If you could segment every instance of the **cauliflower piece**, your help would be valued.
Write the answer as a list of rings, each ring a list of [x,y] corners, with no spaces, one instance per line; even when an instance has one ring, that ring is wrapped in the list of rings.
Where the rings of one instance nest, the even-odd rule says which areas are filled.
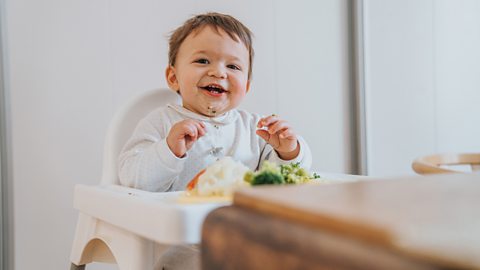
[[[233,190],[240,187],[250,185],[243,180],[245,173],[249,171],[249,168],[244,165],[240,162],[237,162],[230,157],[223,157],[223,158],[214,163],[206,168],[205,172],[198,178],[197,189],[198,196],[229,196],[233,194]]]

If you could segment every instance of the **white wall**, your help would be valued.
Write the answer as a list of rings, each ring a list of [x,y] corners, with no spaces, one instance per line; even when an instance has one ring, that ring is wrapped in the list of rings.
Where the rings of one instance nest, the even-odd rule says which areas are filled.
[[[436,123],[437,134],[436,141],[437,152],[480,152],[480,15],[480,1],[474,0],[453,1],[443,0],[434,2],[434,10],[435,14],[434,21],[435,45],[434,49],[436,62],[434,77],[436,92],[436,110],[437,114]]]
[[[366,90],[368,170],[370,175],[388,175],[413,174],[411,163],[417,157],[435,153],[452,152],[480,152],[480,127],[478,117],[480,113],[480,54],[480,1],[472,0],[365,0],[365,67],[366,73],[365,84]]]
[[[349,85],[347,41],[347,1],[252,1],[154,1],[150,0],[128,1],[115,1],[5,0],[6,20],[7,67],[11,110],[11,126],[13,158],[15,269],[67,269],[69,264],[69,255],[77,213],[71,206],[74,184],[97,184],[100,178],[103,140],[108,122],[117,108],[139,92],[165,86],[163,75],[167,59],[167,34],[192,14],[207,11],[227,12],[237,17],[252,29],[255,34],[256,54],[252,89],[243,107],[264,114],[276,113],[288,119],[309,142],[314,152],[314,167],[321,171],[345,172],[349,170],[349,153],[347,95]],[[96,265],[88,269],[113,269],[108,266]]]
[[[277,48],[273,66],[276,75],[273,82],[274,89],[278,89],[277,99],[278,113],[292,122],[297,129],[308,141],[314,152],[314,167],[320,171],[349,172],[350,168],[351,156],[349,110],[349,96],[350,78],[349,72],[348,15],[347,1],[305,1],[276,1],[275,27],[276,43],[271,44]]]

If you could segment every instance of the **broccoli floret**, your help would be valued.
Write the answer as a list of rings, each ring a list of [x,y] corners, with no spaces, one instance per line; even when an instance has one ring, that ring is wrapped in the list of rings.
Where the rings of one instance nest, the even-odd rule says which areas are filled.
[[[286,183],[282,175],[278,173],[270,171],[262,171],[260,172],[254,176],[251,182],[252,185],[256,185],[275,184],[282,184]]]
[[[260,170],[255,173],[248,173],[244,176],[244,180],[248,182],[252,185],[278,184],[284,184],[285,180],[281,173],[279,167],[274,163],[268,161],[264,161],[261,166]]]
[[[280,165],[280,169],[286,183],[291,184],[296,184],[305,183],[309,182],[311,179],[319,178],[319,176],[315,174],[312,177],[308,172],[308,171],[301,167],[299,163],[293,163],[285,165]]]

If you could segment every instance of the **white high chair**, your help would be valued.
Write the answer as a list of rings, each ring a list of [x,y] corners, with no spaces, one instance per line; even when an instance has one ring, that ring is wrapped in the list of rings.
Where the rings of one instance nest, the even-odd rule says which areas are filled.
[[[180,99],[178,95],[171,90],[163,89],[158,89],[146,93],[131,102],[116,114],[109,127],[104,148],[103,173],[100,185],[96,186],[76,185],[74,193],[74,207],[80,212],[70,258],[71,262],[71,270],[85,269],[85,265],[92,262],[117,263],[119,270],[153,270],[154,265],[165,248],[173,244],[199,243],[201,226],[206,215],[212,210],[222,205],[217,203],[195,204],[181,204],[176,201],[180,192],[153,193],[120,186],[117,173],[117,159],[122,147],[133,131],[139,120],[155,108],[159,107],[168,103],[179,103]]]

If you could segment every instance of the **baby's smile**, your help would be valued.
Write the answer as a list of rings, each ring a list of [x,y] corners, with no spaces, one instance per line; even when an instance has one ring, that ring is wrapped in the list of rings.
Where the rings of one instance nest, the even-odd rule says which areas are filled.
[[[213,83],[211,83],[204,86],[200,86],[200,88],[206,91],[207,91],[208,94],[215,97],[218,97],[225,93],[228,93],[228,89],[227,91],[226,88],[219,84]]]

